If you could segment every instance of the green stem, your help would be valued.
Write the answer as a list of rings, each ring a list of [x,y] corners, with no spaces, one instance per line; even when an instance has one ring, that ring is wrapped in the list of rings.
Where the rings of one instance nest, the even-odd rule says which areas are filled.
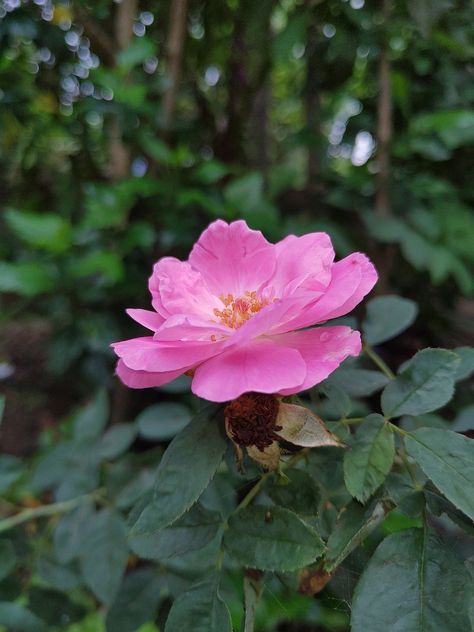
[[[21,524],[41,517],[45,517],[68,512],[89,500],[97,500],[100,490],[92,493],[74,498],[69,500],[33,508],[25,509],[14,515],[6,518],[0,521],[0,533],[15,527]]]
[[[257,482],[250,490],[239,504],[235,511],[237,511],[246,507],[247,507],[256,496],[259,492],[266,481],[274,472],[269,471],[262,475],[260,479]]]
[[[383,373],[391,380],[395,379],[395,375],[381,357],[373,350],[371,346],[364,342],[363,349],[366,354]]]
[[[258,602],[262,592],[262,588],[260,582],[257,580],[244,576],[244,632],[254,632],[255,616]]]
[[[235,512],[248,506],[257,495],[268,478],[274,474],[274,471],[269,471],[264,474],[261,477],[257,482],[250,490],[237,507]],[[309,450],[310,449],[306,448],[296,454],[287,461],[282,464],[280,470],[281,471],[291,467],[300,460],[307,457],[306,456]]]
[[[402,436],[406,436],[411,434],[401,428],[390,422],[389,423],[392,430],[393,431],[401,435]]]

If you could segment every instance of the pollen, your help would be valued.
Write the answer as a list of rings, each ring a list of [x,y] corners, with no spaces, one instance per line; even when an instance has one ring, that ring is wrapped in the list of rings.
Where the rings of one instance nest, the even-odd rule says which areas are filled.
[[[240,327],[256,313],[270,303],[270,299],[264,298],[260,298],[255,291],[250,292],[245,292],[243,296],[236,298],[231,294],[224,295],[220,295],[219,298],[224,305],[224,309],[214,309],[214,315],[218,318],[220,323],[231,328],[236,329]]]

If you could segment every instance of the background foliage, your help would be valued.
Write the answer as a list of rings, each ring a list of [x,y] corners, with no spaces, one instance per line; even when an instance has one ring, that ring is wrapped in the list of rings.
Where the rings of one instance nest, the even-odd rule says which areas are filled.
[[[0,438],[4,454],[0,460],[1,514],[7,516],[19,505],[38,511],[50,501],[79,504],[0,536],[0,621],[7,629],[82,632],[108,630],[149,632],[163,626],[173,599],[180,596],[214,559],[221,526],[260,474],[253,465],[238,475],[228,454],[199,504],[159,536],[142,534],[127,540],[129,511],[154,482],[156,465],[165,446],[200,407],[183,381],[152,392],[130,393],[114,380],[110,342],[140,333],[124,314],[125,307],[148,307],[146,280],[153,262],[162,255],[185,256],[200,231],[214,218],[243,218],[274,241],[289,233],[327,230],[340,256],[357,249],[369,253],[380,271],[379,294],[401,294],[419,305],[392,299],[376,298],[368,305],[364,329],[369,354],[357,365],[345,366],[312,395],[312,405],[323,418],[339,423],[338,432],[357,447],[345,455],[327,447],[288,471],[289,488],[268,480],[268,501],[300,515],[307,506],[318,507],[317,516],[304,516],[306,546],[286,553],[304,566],[319,545],[310,531],[315,525],[329,548],[325,567],[339,570],[315,600],[293,591],[296,581],[280,559],[263,581],[265,588],[257,610],[257,630],[345,630],[352,609],[354,631],[386,628],[391,606],[380,599],[380,618],[371,624],[364,618],[374,586],[387,584],[384,560],[398,550],[410,559],[442,559],[455,593],[468,584],[464,566],[449,567],[448,557],[470,558],[472,550],[461,529],[472,530],[472,499],[466,498],[464,476],[473,476],[463,447],[453,444],[463,469],[447,483],[430,458],[447,444],[440,430],[472,433],[472,350],[474,231],[472,165],[474,160],[473,5],[467,0],[382,1],[206,0],[61,2],[2,0],[0,4],[0,168],[2,209],[0,239],[0,382],[6,403]],[[427,349],[394,381],[369,364],[373,346],[393,370],[425,346],[456,348],[460,384],[452,401],[456,355]],[[240,570],[226,557],[220,589],[237,627],[242,615]],[[215,594],[216,575],[206,575],[189,602],[215,613],[217,630],[225,630],[226,611]],[[411,571],[401,556],[397,590],[403,603]],[[453,593],[452,630],[465,630],[466,617]],[[227,549],[258,553],[249,543],[226,535]],[[380,413],[394,418],[397,428],[414,433],[402,443]],[[375,546],[387,533],[360,582],[353,602],[353,588]],[[353,436],[343,420],[368,417]],[[262,584],[250,576],[244,586],[247,598]],[[382,463],[371,463],[366,447],[375,443]],[[363,541],[370,531],[369,541],[354,553],[351,541]],[[430,569],[426,586],[438,584]],[[414,472],[403,458],[418,462]],[[145,563],[151,549],[156,563]],[[176,613],[174,628],[184,629]]]

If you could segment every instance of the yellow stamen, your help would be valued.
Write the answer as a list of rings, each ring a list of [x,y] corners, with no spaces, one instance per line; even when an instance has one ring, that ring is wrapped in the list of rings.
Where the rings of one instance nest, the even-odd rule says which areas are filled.
[[[270,303],[270,299],[258,297],[257,292],[253,291],[251,292],[245,292],[243,296],[235,299],[232,294],[220,295],[219,297],[225,307],[223,310],[214,309],[214,315],[218,318],[220,323],[231,328],[235,329],[240,327],[256,313]]]

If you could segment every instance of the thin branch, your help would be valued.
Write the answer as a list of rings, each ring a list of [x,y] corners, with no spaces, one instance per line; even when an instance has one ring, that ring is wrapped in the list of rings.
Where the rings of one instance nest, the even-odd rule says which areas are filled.
[[[396,376],[384,361],[372,348],[369,344],[365,343],[363,345],[363,350],[366,354],[383,373],[391,380],[395,379]]]
[[[15,527],[21,524],[41,517],[45,517],[68,512],[86,502],[90,501],[99,500],[101,489],[90,494],[84,495],[65,501],[37,507],[25,509],[14,515],[6,518],[0,521],[0,533]]]

